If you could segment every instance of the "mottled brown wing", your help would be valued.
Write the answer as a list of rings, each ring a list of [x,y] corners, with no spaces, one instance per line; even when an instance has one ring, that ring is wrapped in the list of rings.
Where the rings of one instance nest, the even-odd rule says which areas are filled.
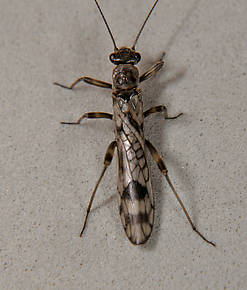
[[[142,104],[141,95],[136,95],[127,102],[123,102],[122,100],[116,99],[114,103],[114,116],[116,123],[116,128],[115,133],[117,142],[118,154],[118,181],[119,207],[121,220],[127,236],[132,243],[136,245],[145,243],[151,235],[154,218],[154,202],[149,171],[145,154],[144,147]]]

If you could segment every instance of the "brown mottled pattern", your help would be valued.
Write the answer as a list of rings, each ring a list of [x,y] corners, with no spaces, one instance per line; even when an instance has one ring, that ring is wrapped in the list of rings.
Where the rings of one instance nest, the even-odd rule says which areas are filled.
[[[149,171],[144,149],[143,118],[143,107],[141,93],[139,89],[134,89],[128,100],[118,97],[118,94],[113,94],[114,116],[113,118],[116,124],[115,133],[118,151],[118,185],[119,201],[120,217],[127,236],[132,243],[137,245],[145,243],[151,235],[154,217],[154,202]]]

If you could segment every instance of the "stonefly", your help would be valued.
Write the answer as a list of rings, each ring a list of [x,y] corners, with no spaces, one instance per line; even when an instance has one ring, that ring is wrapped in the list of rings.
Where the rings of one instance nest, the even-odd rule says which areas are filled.
[[[175,119],[182,115],[182,113],[172,117],[168,115],[166,106],[162,105],[151,108],[143,112],[143,107],[142,92],[138,85],[152,77],[163,67],[165,54],[163,54],[160,60],[151,67],[143,74],[139,75],[139,71],[136,65],[141,59],[140,53],[136,51],[136,45],[146,23],[159,0],[155,1],[138,33],[132,46],[118,48],[114,39],[113,35],[97,0],[95,2],[110,35],[114,46],[114,52],[110,54],[109,59],[114,65],[112,76],[112,84],[92,78],[84,76],[79,78],[69,86],[62,85],[56,82],[54,84],[67,89],[73,89],[75,85],[82,81],[92,85],[112,90],[113,110],[113,114],[102,112],[91,112],[85,113],[75,122],[61,122],[62,124],[75,125],[80,124],[83,119],[98,119],[103,118],[113,120],[115,128],[115,140],[111,142],[107,149],[104,160],[104,167],[91,196],[80,236],[82,236],[85,229],[92,204],[98,187],[108,166],[111,164],[115,149],[117,147],[118,180],[117,185],[119,200],[119,211],[123,227],[128,238],[132,244],[137,245],[146,243],[150,236],[152,231],[154,220],[154,198],[151,183],[150,175],[145,150],[148,149],[161,172],[165,177],[170,187],[186,216],[186,217],[192,228],[203,240],[212,245],[217,246],[215,244],[204,237],[197,229],[190,217],[183,203],[170,180],[166,166],[160,155],[150,141],[145,138],[143,129],[144,119],[153,113],[160,112],[164,114],[165,119]]]

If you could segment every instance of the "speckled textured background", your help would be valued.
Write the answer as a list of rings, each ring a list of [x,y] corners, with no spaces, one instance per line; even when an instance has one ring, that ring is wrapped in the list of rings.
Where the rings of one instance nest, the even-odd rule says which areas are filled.
[[[247,289],[247,243],[246,197],[247,185],[247,102],[246,98],[247,74],[247,4],[246,0],[197,1],[193,0],[161,0],[144,31],[137,47],[143,57],[139,68],[142,72],[159,58],[163,51],[167,51],[167,67],[155,78],[142,85],[146,109],[153,105],[166,104],[171,115],[183,111],[184,116],[176,120],[166,121],[158,114],[148,118],[145,127],[146,134],[165,158],[173,182],[197,226],[210,239],[217,243],[216,249],[205,243],[192,231],[170,189],[150,158],[154,190],[156,195],[156,214],[154,231],[150,240],[144,247],[133,247],[125,236],[118,214],[116,187],[116,156],[100,187],[84,238],[78,237],[90,195],[102,168],[103,157],[107,146],[113,138],[113,125],[107,120],[90,120],[77,127],[61,126],[59,120],[75,120],[85,111],[112,111],[111,93],[106,90],[81,84],[72,92],[53,86],[53,80],[69,84],[83,73],[110,82],[112,66],[107,58],[112,49],[112,44],[93,1],[37,0],[10,1],[0,0],[0,141],[0,289],[170,289]],[[137,32],[153,0],[101,0],[100,4],[105,13],[119,46],[132,44]]]

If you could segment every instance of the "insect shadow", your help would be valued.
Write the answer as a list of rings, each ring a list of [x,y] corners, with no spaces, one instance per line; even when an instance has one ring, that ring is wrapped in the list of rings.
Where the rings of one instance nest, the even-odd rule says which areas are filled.
[[[169,84],[179,82],[180,79],[182,79],[186,72],[186,68],[182,68],[177,70],[173,75],[166,77],[167,73],[168,66],[166,66],[161,73],[155,76],[150,83],[144,83],[142,88],[145,102],[145,107],[152,107],[160,103],[166,103],[167,97],[165,92]],[[152,172],[152,182],[155,199],[155,220],[154,227],[151,240],[145,246],[146,249],[151,249],[155,248],[157,244],[160,237],[160,231],[162,216],[165,214],[164,211],[165,206],[164,206],[167,194],[171,194],[168,186],[164,187],[165,183],[161,181],[159,171],[156,166],[152,161],[150,154],[147,154],[150,167],[150,172]],[[176,159],[172,159],[169,151],[168,150],[168,145],[161,140],[167,140],[166,135],[166,128],[169,126],[174,126],[174,122],[181,122],[181,120],[174,121],[172,120],[166,120],[161,116],[154,116],[149,118],[145,123],[145,134],[148,139],[153,140],[154,144],[165,158],[166,162],[172,160],[173,165],[177,168],[180,168],[179,164],[174,165],[174,163],[177,163]],[[177,114],[173,110],[172,114]],[[184,119],[185,115],[181,118]],[[169,105],[170,111],[172,111]]]

